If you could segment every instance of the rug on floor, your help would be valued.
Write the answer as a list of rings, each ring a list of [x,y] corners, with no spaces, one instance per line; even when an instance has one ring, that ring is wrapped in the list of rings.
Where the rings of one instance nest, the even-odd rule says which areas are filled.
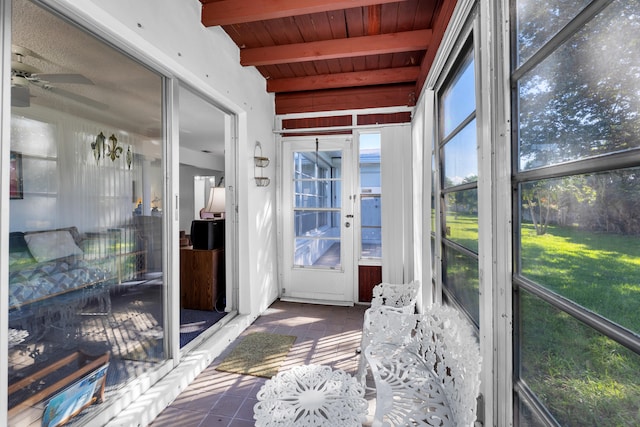
[[[222,371],[269,378],[277,374],[280,367],[287,355],[296,338],[295,336],[259,332],[247,335],[229,354],[215,369]]]
[[[180,313],[180,346],[183,347],[209,328],[219,321],[227,314],[226,312],[210,311],[194,310],[181,308]]]

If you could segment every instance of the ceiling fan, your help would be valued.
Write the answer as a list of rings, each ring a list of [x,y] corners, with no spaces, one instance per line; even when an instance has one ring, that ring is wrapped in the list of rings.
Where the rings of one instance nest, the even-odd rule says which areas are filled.
[[[57,84],[74,84],[93,85],[94,83],[86,77],[80,74],[52,73],[42,73],[36,68],[24,62],[25,57],[31,57],[44,60],[46,59],[34,52],[23,47],[12,45],[11,93],[11,105],[15,107],[29,107],[31,96],[30,86],[34,85],[40,88],[101,110],[107,109],[107,105],[89,98],[54,86]]]

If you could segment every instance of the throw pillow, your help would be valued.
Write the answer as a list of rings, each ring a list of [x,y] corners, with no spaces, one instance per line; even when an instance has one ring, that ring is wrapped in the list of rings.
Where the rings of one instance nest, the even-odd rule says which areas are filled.
[[[25,240],[30,251],[33,256],[38,262],[42,262],[75,255],[82,255],[83,251],[77,246],[72,236],[68,230],[62,230],[58,231],[42,232],[25,235]]]

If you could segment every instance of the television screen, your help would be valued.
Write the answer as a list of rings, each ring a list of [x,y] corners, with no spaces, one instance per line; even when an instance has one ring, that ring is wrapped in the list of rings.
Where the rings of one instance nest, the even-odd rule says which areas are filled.
[[[191,241],[194,249],[210,250],[215,249],[220,249],[224,248],[224,235],[225,237],[224,226],[225,222],[224,219],[218,219],[214,220],[193,220],[191,227]]]

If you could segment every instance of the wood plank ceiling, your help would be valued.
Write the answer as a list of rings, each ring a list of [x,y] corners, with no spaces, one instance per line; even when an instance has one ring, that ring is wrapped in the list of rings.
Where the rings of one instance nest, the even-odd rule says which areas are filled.
[[[240,49],[240,63],[245,66],[255,66],[267,81],[267,91],[275,93],[276,114],[284,114],[415,105],[455,5],[455,0],[202,0],[202,23],[206,26],[221,26]]]

